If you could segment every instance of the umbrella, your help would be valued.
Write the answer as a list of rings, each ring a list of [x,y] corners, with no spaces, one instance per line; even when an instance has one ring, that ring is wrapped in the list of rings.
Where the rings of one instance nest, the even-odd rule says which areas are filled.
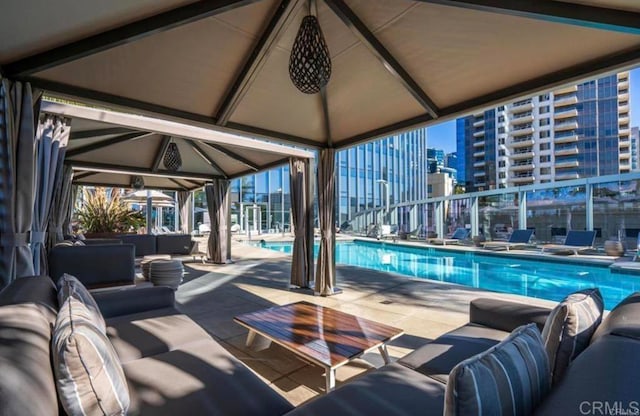
[[[152,190],[140,190],[138,191],[132,192],[123,196],[122,199],[125,203],[134,204],[138,204],[143,205],[147,204],[148,198],[151,199],[151,206],[170,207],[175,207],[175,200],[170,196],[158,191]]]

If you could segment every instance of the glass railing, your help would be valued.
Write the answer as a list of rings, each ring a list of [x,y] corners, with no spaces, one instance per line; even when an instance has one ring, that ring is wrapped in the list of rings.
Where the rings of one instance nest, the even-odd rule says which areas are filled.
[[[567,137],[574,136],[577,134],[576,130],[566,130],[568,131],[563,131],[555,134],[555,138],[562,138]]]

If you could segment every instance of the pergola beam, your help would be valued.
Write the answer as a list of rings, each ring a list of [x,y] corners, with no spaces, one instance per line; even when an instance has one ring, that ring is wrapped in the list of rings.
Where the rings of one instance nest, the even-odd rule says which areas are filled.
[[[96,174],[98,172],[84,172],[76,175],[74,174],[73,180],[79,180]]]
[[[276,11],[255,46],[246,60],[244,65],[235,80],[230,89],[224,98],[216,116],[219,126],[225,126],[238,105],[245,95],[258,74],[270,55],[280,35],[289,25],[292,19],[295,15],[295,11],[300,0],[281,0]]]
[[[12,77],[30,75],[107,50],[111,48],[129,43],[157,33],[165,31],[250,4],[258,0],[207,0],[199,1],[118,27],[44,52],[27,57],[3,66],[3,71],[7,77]]]
[[[417,83],[375,36],[352,10],[345,4],[343,0],[325,0],[325,2],[331,9],[351,30],[368,49],[373,54],[381,61],[385,69],[398,80],[425,110],[434,118],[438,117],[438,108]]]
[[[66,162],[76,170],[78,170],[122,174],[137,175],[154,177],[171,178],[192,179],[198,181],[210,181],[214,178],[222,178],[222,176],[216,175],[209,175],[197,173],[180,172],[176,172],[165,170],[159,170],[156,172],[152,172],[151,169],[134,167],[130,166],[110,164],[70,161]]]
[[[171,136],[164,135],[156,153],[153,164],[151,168],[152,172],[157,172],[171,140]]]
[[[224,147],[214,143],[205,142],[205,144],[217,151],[222,153],[234,159],[243,164],[251,169],[256,172],[260,170],[260,166],[254,163],[234,152]]]
[[[80,155],[107,147],[124,142],[139,139],[154,134],[150,132],[134,132],[125,134],[115,137],[99,141],[99,142],[73,149],[66,152],[66,158],[72,158]]]
[[[78,131],[73,131],[70,133],[69,140],[77,140],[93,138],[109,135],[129,133],[133,130],[128,128],[118,127],[112,127],[110,128],[94,129],[90,130]]]
[[[228,178],[228,176],[224,170],[208,155],[206,153],[195,141],[189,140],[188,142],[189,144],[195,152],[221,174],[224,178]]]
[[[556,1],[541,0],[416,0],[421,2],[462,8],[520,17],[556,23],[565,24],[637,35],[640,34],[640,21],[639,14],[629,11]]]

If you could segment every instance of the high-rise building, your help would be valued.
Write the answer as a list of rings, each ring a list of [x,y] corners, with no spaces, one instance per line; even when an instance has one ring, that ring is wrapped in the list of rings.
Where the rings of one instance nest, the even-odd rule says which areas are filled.
[[[450,168],[456,169],[458,168],[457,161],[457,154],[456,152],[453,152],[445,154],[444,162],[444,166]]]
[[[631,131],[629,125],[629,72],[617,74],[560,89],[471,115],[457,120],[457,145],[459,182],[465,183],[467,191],[481,190],[629,172],[631,168]]]
[[[444,150],[440,149],[432,148],[427,148],[427,159],[432,159],[436,160],[438,166],[444,166],[445,159],[445,155]]]

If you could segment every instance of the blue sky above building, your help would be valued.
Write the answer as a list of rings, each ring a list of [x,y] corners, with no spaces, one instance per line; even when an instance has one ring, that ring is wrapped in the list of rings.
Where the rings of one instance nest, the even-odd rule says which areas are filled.
[[[427,143],[429,147],[442,149],[447,153],[456,152],[456,124],[454,119],[428,128]],[[631,126],[640,126],[640,68],[630,71],[630,95],[631,109],[630,114],[631,122]]]

